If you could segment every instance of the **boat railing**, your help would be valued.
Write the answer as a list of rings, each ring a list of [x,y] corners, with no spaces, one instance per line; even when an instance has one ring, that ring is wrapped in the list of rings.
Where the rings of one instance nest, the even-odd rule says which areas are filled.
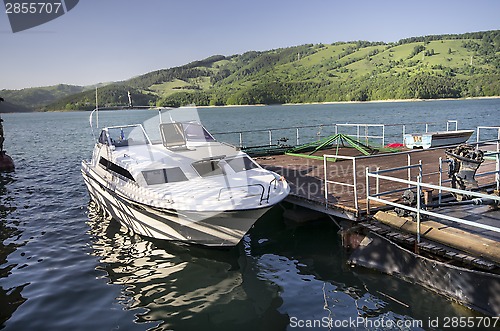
[[[381,171],[371,171],[366,167],[367,214],[371,214],[370,203],[374,202],[389,206],[402,209],[415,214],[417,226],[417,243],[420,243],[420,227],[423,215],[432,217],[478,228],[489,231],[500,232],[500,227],[486,224],[448,215],[431,209],[428,209],[422,200],[421,197],[426,190],[440,190],[445,192],[468,196],[476,200],[478,205],[481,201],[494,201],[495,204],[500,204],[500,197],[495,195],[490,195],[478,192],[459,189],[426,183],[422,182],[422,176],[418,175],[416,181],[383,175]],[[383,180],[402,184],[407,186],[416,191],[416,205],[412,206],[403,204],[387,196],[388,192],[372,194],[370,188],[370,178],[377,180]]]
[[[219,132],[212,132],[216,136],[223,136],[228,137],[230,143],[241,148],[258,146],[260,147],[271,146],[291,140],[291,144],[298,145],[311,142],[332,135],[340,133],[351,137],[366,144],[383,146],[392,139],[395,142],[404,142],[404,135],[410,131],[423,131],[428,132],[432,128],[442,128],[444,130],[442,122],[417,122],[413,123],[400,123],[388,124],[366,123],[335,123],[272,128]],[[451,129],[458,130],[458,121],[449,119],[446,123],[446,132]]]
[[[157,110],[159,115],[159,123],[162,123],[162,112],[166,111],[170,111],[175,108],[166,107],[144,106],[133,106],[129,105],[127,106],[106,106],[102,107],[96,106],[96,108],[91,111],[89,117],[89,122],[91,130],[92,136],[93,134],[94,139],[97,139],[97,135],[95,131],[100,129],[99,115],[100,111],[113,110],[133,110],[137,109],[150,110]],[[96,97],[97,99],[97,94]],[[170,112],[169,115],[170,117]],[[94,117],[95,114],[95,119]]]
[[[229,191],[229,192],[234,189],[241,188],[259,187],[261,190],[260,196],[260,200],[259,204],[262,204],[262,201],[267,201],[268,203],[269,197],[269,192],[266,199],[265,194],[266,190],[263,184],[248,184],[246,185],[242,185],[226,187],[221,188],[219,191],[217,199],[219,202],[221,199],[221,195],[223,191]]]
[[[276,189],[278,185],[278,180],[282,180],[280,179],[275,178],[269,182],[267,190],[267,196],[266,194],[266,190],[263,184],[251,184],[221,188],[219,191],[218,198],[217,198],[220,202],[220,197],[223,191],[226,190],[230,191],[231,189],[238,188],[242,188],[256,186],[261,188],[262,190],[260,197],[260,202],[259,204],[261,205],[263,201],[269,202],[269,200],[271,192],[271,189],[274,185],[274,189]]]
[[[269,186],[268,184],[267,195],[266,202],[269,202],[269,198],[271,193],[271,188],[273,185],[274,182],[274,189],[276,189],[278,184],[278,181],[275,177],[274,179],[270,181]]]

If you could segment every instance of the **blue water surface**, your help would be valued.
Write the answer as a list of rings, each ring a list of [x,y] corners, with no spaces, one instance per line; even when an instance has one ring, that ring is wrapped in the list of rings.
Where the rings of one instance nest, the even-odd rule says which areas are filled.
[[[475,312],[447,300],[420,287],[374,271],[348,266],[347,254],[342,248],[337,226],[328,220],[298,226],[283,222],[283,209],[278,205],[264,216],[234,249],[218,250],[145,239],[128,232],[113,220],[104,219],[89,209],[89,198],[80,173],[80,160],[90,158],[94,141],[89,126],[88,111],[41,113],[2,114],[6,138],[5,148],[17,165],[14,173],[0,174],[0,330],[260,330],[329,329],[327,322],[360,319],[378,321],[405,322],[403,330],[425,329],[429,319],[448,316],[478,316]],[[317,126],[300,132],[301,140],[327,135],[332,129],[319,124],[346,123],[388,123],[435,122],[435,129],[446,129],[446,120],[458,120],[459,128],[474,128],[479,125],[499,126],[500,99],[472,100],[314,105],[199,108],[198,113],[204,125],[212,132],[240,131],[308,125]],[[118,124],[126,122],[142,122],[155,115],[145,110],[136,111],[102,112],[100,116]],[[244,144],[265,144],[269,142],[269,132],[265,130],[259,134],[243,133]],[[272,131],[272,142],[285,135],[293,142],[296,138],[295,130]],[[218,139],[239,145],[239,134],[219,135]],[[395,127],[389,138],[395,142],[401,139],[401,126]],[[363,324],[351,325],[344,329],[372,329]],[[424,321],[420,328],[416,321]]]

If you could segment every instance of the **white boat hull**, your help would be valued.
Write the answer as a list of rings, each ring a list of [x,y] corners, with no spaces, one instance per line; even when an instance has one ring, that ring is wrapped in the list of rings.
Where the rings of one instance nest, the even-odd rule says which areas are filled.
[[[172,209],[157,208],[135,202],[113,191],[104,180],[82,167],[82,174],[91,198],[104,210],[125,227],[142,236],[159,239],[187,242],[210,246],[235,246],[249,230],[258,219],[273,206],[264,204],[261,208],[209,212],[183,211]]]

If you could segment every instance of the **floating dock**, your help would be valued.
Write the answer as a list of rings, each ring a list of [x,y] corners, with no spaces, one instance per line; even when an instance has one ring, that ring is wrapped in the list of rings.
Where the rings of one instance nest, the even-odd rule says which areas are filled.
[[[305,158],[294,155],[277,155],[254,158],[262,167],[276,172],[285,177],[290,185],[291,190],[288,200],[298,205],[340,218],[360,221],[366,219],[368,210],[366,196],[366,170],[373,172],[390,169],[397,169],[391,172],[395,178],[415,180],[420,173],[419,168],[421,164],[423,182],[439,185],[441,179],[441,185],[447,179],[446,170],[439,172],[439,168],[443,168],[442,161],[446,158],[445,147],[426,150],[409,150],[401,152],[363,156],[357,155],[356,151],[350,148],[339,149],[335,155],[336,149],[323,150],[314,154],[324,159]],[[371,187],[379,192],[393,190],[401,187],[400,183],[379,180],[379,185],[372,181]],[[495,174],[489,173],[487,175],[478,177],[478,182],[485,187],[493,185],[495,181]],[[495,164],[484,164],[481,170],[488,172],[495,170]],[[395,200],[400,198],[401,194],[392,196]],[[372,207],[376,207],[377,203],[372,203]]]
[[[283,152],[287,148],[279,147],[280,152],[254,157],[260,165],[285,177],[292,189],[287,201],[293,204],[329,217],[343,228],[346,242],[353,251],[350,263],[377,269],[421,285],[486,314],[498,316],[500,312],[500,204],[498,193],[500,186],[500,127],[479,127],[477,131],[477,140],[474,147],[484,152],[484,160],[475,174],[477,189],[465,191],[449,178],[450,167],[456,166],[446,153],[450,146],[425,149],[405,149],[389,152],[365,153],[357,148],[335,145],[325,149],[302,152]],[[480,128],[498,130],[498,139],[479,143]],[[481,287],[466,285],[459,279],[460,274]],[[413,195],[413,203],[408,203],[406,195]],[[356,139],[360,140],[359,125]],[[271,129],[268,137],[271,144]],[[445,274],[449,275],[447,279],[443,280]],[[433,269],[440,271],[433,274]]]

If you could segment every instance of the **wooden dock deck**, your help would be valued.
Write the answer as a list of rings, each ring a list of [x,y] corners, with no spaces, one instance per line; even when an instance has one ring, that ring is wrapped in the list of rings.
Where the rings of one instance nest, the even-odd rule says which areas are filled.
[[[277,155],[254,158],[260,165],[285,177],[291,188],[288,201],[301,206],[328,214],[333,216],[351,220],[363,220],[366,216],[367,205],[366,200],[366,167],[373,171],[421,163],[422,167],[422,182],[438,185],[439,181],[439,158],[446,159],[445,148],[439,148],[424,150],[408,150],[400,152],[362,156],[352,148],[340,148],[338,155],[356,157],[355,170],[352,160],[338,159],[334,162],[330,161],[326,162],[327,168],[325,172],[324,161],[320,158],[326,154],[332,155],[336,153],[335,149],[323,150],[312,155],[321,157],[314,159],[292,155]],[[353,185],[356,176],[357,200],[357,209],[354,188],[349,186],[336,184],[328,184],[328,202],[325,198],[325,174],[329,179],[349,185]],[[382,192],[402,188],[401,184],[397,185],[393,182],[380,181],[379,190]],[[494,174],[477,178],[479,186],[486,186],[493,183],[495,179]],[[390,175],[397,178],[408,179],[408,169],[393,171]],[[495,171],[495,165],[490,163],[480,166],[480,172]],[[418,169],[414,168],[410,170],[411,180],[415,181],[419,173]],[[448,180],[446,164],[442,176],[442,180]],[[376,183],[370,181],[370,192],[374,193]],[[398,200],[403,192],[393,195],[393,199]]]

